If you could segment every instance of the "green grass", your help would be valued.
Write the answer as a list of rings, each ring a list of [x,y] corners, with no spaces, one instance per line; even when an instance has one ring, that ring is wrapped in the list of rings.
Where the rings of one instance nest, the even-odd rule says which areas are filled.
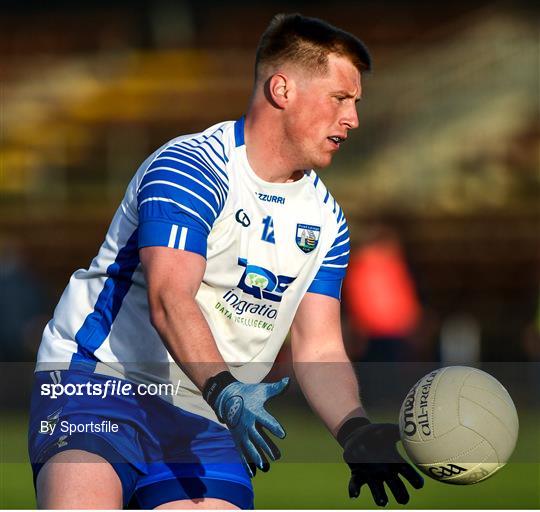
[[[288,433],[287,438],[279,443],[283,456],[282,460],[274,464],[269,473],[257,475],[254,481],[257,508],[334,509],[376,508],[367,487],[363,487],[360,498],[353,500],[348,497],[348,483],[350,474],[347,466],[341,462],[341,452],[339,447],[316,418],[305,410],[273,407],[272,412],[283,421]],[[520,415],[520,433],[516,449],[510,462],[492,477],[478,484],[462,486],[441,483],[425,476],[425,487],[418,491],[407,485],[411,499],[406,507],[399,505],[391,498],[387,508],[442,509],[540,509],[540,414],[522,411]],[[384,422],[396,420],[390,414],[372,411],[373,420]]]
[[[347,489],[349,474],[348,469],[344,464],[330,463],[315,464],[289,463],[279,463],[272,468],[269,473],[255,478],[256,508],[315,509],[342,509],[375,508],[369,491],[365,486],[359,498],[355,500],[348,499]],[[407,508],[422,509],[505,509],[536,508],[540,507],[539,493],[540,485],[539,464],[510,464],[490,479],[477,485],[459,486],[444,484],[429,479],[422,490],[417,491],[408,486],[411,498]],[[392,499],[387,508],[403,508]]]
[[[2,463],[0,466],[0,509],[30,509],[35,508],[35,502],[34,489],[32,483],[32,473],[28,463]]]
[[[27,416],[21,415],[0,415],[0,509],[16,509],[35,508],[35,499],[32,481],[32,474],[27,455]]]
[[[347,493],[349,473],[347,466],[340,462],[340,450],[319,422],[305,411],[283,408],[274,412],[285,424],[288,434],[287,438],[278,443],[285,457],[266,474],[259,473],[254,480],[257,508],[291,509],[312,509],[321,508],[336,509],[375,508],[369,492],[364,488],[359,499],[349,500]],[[518,446],[511,462],[493,477],[477,485],[459,486],[443,484],[427,478],[424,489],[417,491],[410,489],[411,499],[407,508],[422,509],[509,509],[529,509],[540,508],[540,464],[537,457],[540,449],[540,418],[538,414],[522,414]],[[26,418],[21,414],[0,417],[0,509],[35,508],[35,502],[30,467],[26,461]],[[384,421],[390,419],[383,414],[374,414],[375,420]],[[388,508],[405,508],[397,505],[392,499]]]

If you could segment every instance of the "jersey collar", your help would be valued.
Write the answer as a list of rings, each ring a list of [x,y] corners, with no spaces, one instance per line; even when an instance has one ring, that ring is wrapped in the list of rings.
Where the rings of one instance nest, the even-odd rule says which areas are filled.
[[[245,116],[242,116],[241,118],[236,121],[234,125],[235,147],[239,147],[244,145],[245,143],[244,134]]]

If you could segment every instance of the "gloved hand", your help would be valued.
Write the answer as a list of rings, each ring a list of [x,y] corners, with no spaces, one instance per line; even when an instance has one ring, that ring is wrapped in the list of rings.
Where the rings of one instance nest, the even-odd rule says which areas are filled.
[[[406,488],[399,475],[404,476],[415,489],[423,488],[423,478],[401,457],[396,448],[395,444],[400,438],[398,424],[371,424],[367,418],[356,418],[348,419],[340,429],[336,437],[344,450],[343,458],[350,468],[352,473],[349,485],[349,497],[354,498],[359,496],[362,485],[367,484],[375,502],[379,506],[386,506],[388,499],[384,485],[386,483],[395,497],[396,501],[401,504],[409,502],[409,495]]]
[[[219,420],[227,425],[247,467],[248,473],[253,477],[257,467],[265,472],[270,468],[266,455],[273,460],[279,459],[281,455],[279,450],[262,429],[263,426],[276,436],[282,439],[286,434],[282,426],[264,407],[268,400],[284,392],[290,382],[288,376],[275,383],[246,384],[238,381],[230,373],[225,371],[209,379],[206,384],[202,395],[214,410]]]

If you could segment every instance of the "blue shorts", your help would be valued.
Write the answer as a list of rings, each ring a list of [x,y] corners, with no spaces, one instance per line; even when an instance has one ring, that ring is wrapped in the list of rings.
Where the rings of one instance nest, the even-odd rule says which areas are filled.
[[[49,372],[36,372],[33,387],[29,431],[29,453],[35,481],[42,466],[54,455],[65,450],[76,449],[94,453],[104,458],[113,466],[122,484],[124,507],[150,509],[171,501],[209,497],[222,499],[244,509],[253,508],[253,490],[250,479],[244,467],[229,431],[218,423],[176,407],[159,397],[139,394],[134,384],[125,380],[77,370],[65,370]],[[104,387],[106,381],[115,382],[115,386],[130,386],[134,391],[129,395],[90,396],[87,390],[96,385]],[[70,396],[63,394],[52,399],[51,384],[61,384]]]

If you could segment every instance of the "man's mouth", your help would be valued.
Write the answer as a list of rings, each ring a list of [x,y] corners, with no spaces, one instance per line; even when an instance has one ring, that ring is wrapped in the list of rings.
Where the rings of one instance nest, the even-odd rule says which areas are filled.
[[[335,146],[339,148],[340,144],[346,140],[346,138],[338,136],[331,136],[327,138],[335,145]]]

